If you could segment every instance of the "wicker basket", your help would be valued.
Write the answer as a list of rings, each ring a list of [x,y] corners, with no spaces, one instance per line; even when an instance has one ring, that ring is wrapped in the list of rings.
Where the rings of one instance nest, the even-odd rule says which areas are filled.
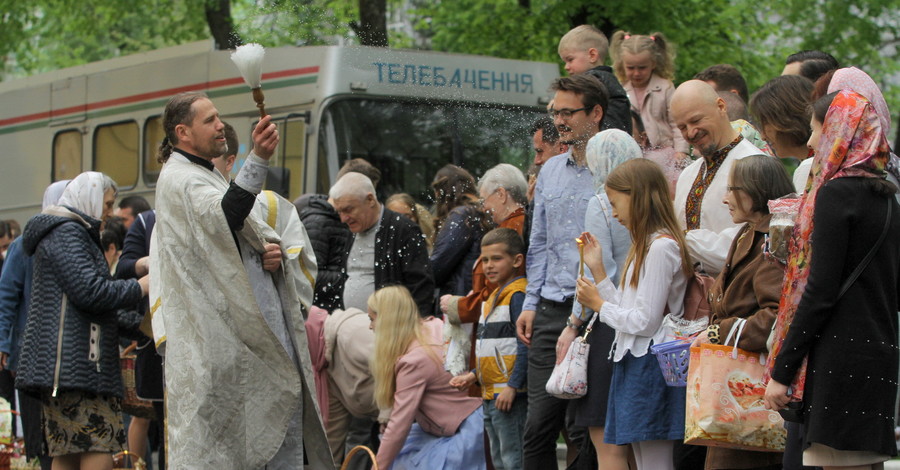
[[[378,470],[378,466],[377,462],[376,457],[372,450],[365,446],[360,445],[351,449],[346,456],[340,470],[347,470],[348,466],[351,461],[353,456],[357,453],[363,451],[367,453],[373,465],[371,470]]]
[[[675,340],[651,346],[650,351],[656,356],[667,385],[675,387],[685,387],[687,384],[688,366],[690,357],[690,349],[691,341]]]
[[[144,460],[139,456],[126,450],[113,455],[113,470],[147,470],[147,466]]]

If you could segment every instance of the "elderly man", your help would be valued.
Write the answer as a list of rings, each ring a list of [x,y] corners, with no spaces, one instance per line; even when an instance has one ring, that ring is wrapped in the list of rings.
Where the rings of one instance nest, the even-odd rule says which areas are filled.
[[[329,197],[335,210],[354,235],[354,239],[349,252],[345,254],[346,280],[343,293],[345,309],[354,307],[367,312],[368,297],[376,290],[389,285],[398,284],[406,286],[412,294],[419,308],[419,312],[424,318],[433,314],[434,283],[424,238],[418,226],[408,218],[385,208],[377,199],[372,181],[361,173],[351,172],[341,177],[329,191]]]
[[[726,193],[730,169],[734,161],[750,155],[762,154],[761,150],[745,139],[731,124],[727,115],[726,104],[709,84],[699,80],[691,80],[679,86],[673,96],[670,108],[672,117],[684,137],[702,157],[696,160],[680,174],[676,187],[675,203],[676,214],[686,230],[686,240],[689,251],[694,260],[700,262],[704,271],[715,276],[722,270],[732,240],[739,227],[733,223],[727,207],[722,202]]]
[[[151,292],[150,300],[153,331],[160,353],[164,355],[167,396],[168,465],[172,468],[199,469],[301,469],[305,456],[313,468],[334,468],[314,395],[315,387],[305,335],[303,309],[312,303],[312,288],[306,271],[315,270],[303,226],[285,227],[280,216],[270,217],[273,206],[254,208],[279,137],[269,115],[261,119],[252,133],[253,149],[232,184],[210,162],[226,151],[224,127],[213,104],[203,93],[189,92],[173,96],[162,115],[165,138],[158,157],[164,163],[157,186],[157,221],[152,235],[150,257]],[[280,234],[264,220],[269,220],[284,233]]]

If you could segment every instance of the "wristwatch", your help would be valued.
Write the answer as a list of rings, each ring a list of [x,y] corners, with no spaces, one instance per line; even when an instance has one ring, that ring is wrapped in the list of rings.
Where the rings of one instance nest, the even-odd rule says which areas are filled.
[[[570,315],[567,319],[566,323],[566,327],[571,328],[577,332],[579,331],[580,327],[578,326],[574,323],[572,315]]]

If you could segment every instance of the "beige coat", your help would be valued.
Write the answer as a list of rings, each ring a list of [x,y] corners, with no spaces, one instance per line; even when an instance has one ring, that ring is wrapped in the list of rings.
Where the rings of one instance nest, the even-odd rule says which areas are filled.
[[[652,148],[674,147],[677,152],[688,153],[689,147],[669,114],[669,108],[675,88],[671,81],[652,74],[646,90],[645,96],[639,113],[643,122],[648,139]],[[629,98],[632,108],[637,110],[637,101],[632,83],[627,81],[623,86]]]
[[[167,460],[170,468],[234,470],[260,469],[270,461],[284,442],[290,419],[302,408],[302,435],[311,468],[334,469],[314,394],[315,388],[302,311],[313,299],[309,273],[314,280],[316,264],[306,235],[291,203],[275,197],[274,216],[264,197],[247,218],[237,238],[261,255],[264,242],[279,243],[284,254],[282,269],[271,275],[281,299],[289,336],[300,365],[299,370],[265,320],[254,296],[248,275],[220,205],[229,183],[218,173],[201,168],[175,152],[162,169],[157,187],[157,220],[151,245],[151,313],[155,339],[165,357],[165,374],[167,394]]]

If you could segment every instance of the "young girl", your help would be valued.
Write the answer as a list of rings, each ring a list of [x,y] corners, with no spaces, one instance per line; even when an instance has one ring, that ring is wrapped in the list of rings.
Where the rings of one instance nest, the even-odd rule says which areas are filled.
[[[432,317],[426,320],[420,318],[417,306],[409,291],[404,286],[390,286],[378,290],[368,299],[368,313],[375,336],[375,352],[372,362],[372,370],[375,381],[375,400],[380,409],[392,409],[389,421],[384,429],[377,458],[379,469],[486,469],[484,446],[482,401],[450,386],[452,376],[443,368],[442,337],[442,322]]]
[[[589,232],[581,234],[585,244],[585,263],[597,281],[596,285],[584,276],[577,281],[577,297],[583,305],[598,313],[598,320],[616,329],[612,355],[614,363],[605,427],[604,443],[620,445],[631,443],[639,469],[673,469],[673,441],[683,439],[684,423],[685,388],[666,386],[656,358],[648,350],[651,345],[662,341],[666,334],[662,324],[666,309],[673,317],[682,315],[686,283],[692,269],[682,233],[675,216],[663,173],[656,163],[643,159],[633,159],[621,164],[610,173],[606,183],[606,191],[613,209],[613,216],[630,231],[633,242],[625,262],[624,274],[617,290],[605,271],[601,246]],[[558,343],[559,360],[577,333],[575,328],[567,328]],[[581,325],[581,319],[571,318],[572,324]]]
[[[662,33],[654,33],[648,36],[631,34],[623,31],[619,31],[613,34],[610,53],[613,60],[613,69],[628,95],[632,108],[633,116],[636,115],[634,130],[635,137],[645,150],[646,156],[660,164],[673,189],[681,170],[690,162],[688,155],[689,147],[669,114],[669,107],[675,88],[672,81],[674,77],[674,46],[668,43]]]

